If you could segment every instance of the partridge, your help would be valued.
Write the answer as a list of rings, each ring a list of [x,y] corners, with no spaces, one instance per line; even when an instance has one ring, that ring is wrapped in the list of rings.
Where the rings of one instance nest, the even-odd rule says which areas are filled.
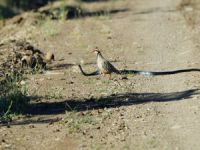
[[[109,76],[109,78],[111,78],[111,74],[113,73],[120,74],[120,71],[115,68],[109,61],[104,58],[98,48],[96,47],[93,51],[96,53],[97,57],[97,65],[100,73],[104,75],[108,74]]]

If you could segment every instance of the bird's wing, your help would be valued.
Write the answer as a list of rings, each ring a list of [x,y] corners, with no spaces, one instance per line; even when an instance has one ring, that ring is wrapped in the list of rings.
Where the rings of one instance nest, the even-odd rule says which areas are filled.
[[[118,70],[108,61],[106,61],[105,60],[104,65],[109,72],[116,72],[117,74]]]

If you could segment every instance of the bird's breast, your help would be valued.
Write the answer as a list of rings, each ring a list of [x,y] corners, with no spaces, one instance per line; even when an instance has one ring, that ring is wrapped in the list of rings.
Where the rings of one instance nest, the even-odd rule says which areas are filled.
[[[98,57],[97,60],[97,65],[100,70],[104,70],[104,65],[103,67],[104,61]]]

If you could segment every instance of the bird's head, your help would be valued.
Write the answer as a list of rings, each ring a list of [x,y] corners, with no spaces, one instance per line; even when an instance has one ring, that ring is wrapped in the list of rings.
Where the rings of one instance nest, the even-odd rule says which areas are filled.
[[[94,54],[99,54],[100,52],[99,48],[97,47],[95,47],[92,52],[96,53]]]

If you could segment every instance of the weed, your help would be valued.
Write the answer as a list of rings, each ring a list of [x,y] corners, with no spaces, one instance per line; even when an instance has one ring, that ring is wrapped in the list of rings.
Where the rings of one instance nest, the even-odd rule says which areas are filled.
[[[130,148],[130,146],[128,145],[124,145],[123,149],[125,150],[129,150]]]
[[[49,100],[52,99],[61,99],[65,96],[63,96],[61,91],[63,90],[59,90],[53,89],[49,91],[48,91],[46,95],[45,94],[45,98]]]
[[[98,120],[96,120],[95,116],[91,116],[90,114],[85,114],[83,117],[82,115],[80,116],[76,114],[78,113],[74,112],[68,112],[67,115],[66,119],[65,119],[67,123],[68,121],[69,131],[71,133],[80,131],[82,126],[86,124],[94,125],[98,124]]]
[[[111,119],[112,117],[112,112],[107,112],[103,114],[102,115],[102,121],[104,121],[108,119]]]
[[[0,90],[1,88],[0,97],[0,121],[4,122],[5,121],[11,121],[12,119],[13,114],[16,114],[21,113],[25,111],[30,100],[27,93],[27,88],[24,87],[19,84],[20,82],[23,78],[21,75],[18,75],[10,73],[11,74],[6,75],[4,79],[1,80]]]
[[[51,21],[53,20],[48,19],[47,20],[46,19],[44,23],[43,21],[42,27],[42,31],[45,36],[45,37],[54,36],[58,35],[59,33],[58,28],[56,28],[56,26],[55,22]]]
[[[100,150],[104,149],[103,146],[104,145],[100,145],[95,143],[96,144],[92,144],[90,147],[91,150]]]

